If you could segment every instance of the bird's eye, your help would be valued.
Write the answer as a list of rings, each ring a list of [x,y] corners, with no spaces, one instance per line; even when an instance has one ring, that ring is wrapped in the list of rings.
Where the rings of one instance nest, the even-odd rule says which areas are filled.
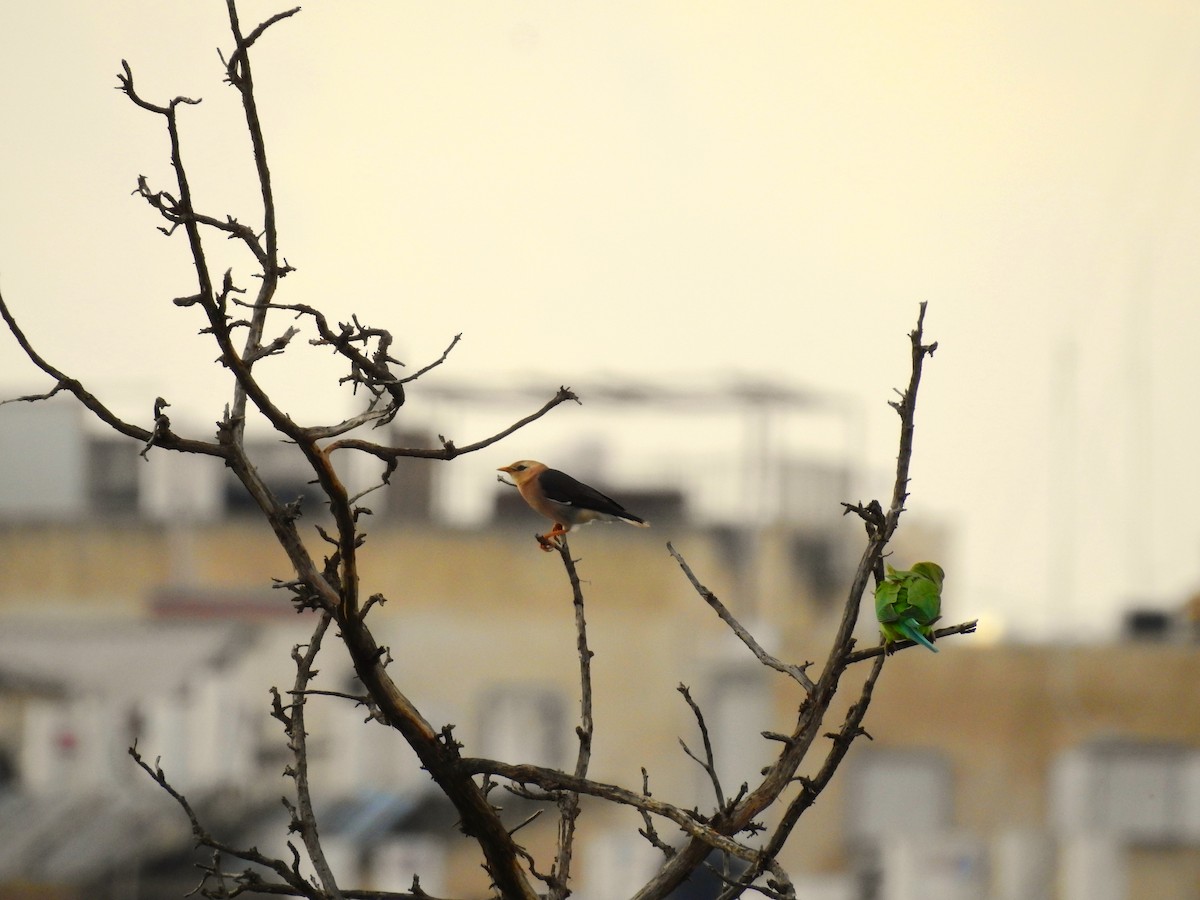
[[[524,465],[518,465],[514,467],[514,471],[524,471],[527,467]]]

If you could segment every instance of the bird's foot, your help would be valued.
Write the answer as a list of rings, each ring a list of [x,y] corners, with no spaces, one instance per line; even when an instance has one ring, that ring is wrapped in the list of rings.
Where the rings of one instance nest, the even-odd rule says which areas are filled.
[[[561,549],[562,545],[561,540],[564,531],[552,531],[548,533],[535,535],[540,546],[543,551],[548,552]]]

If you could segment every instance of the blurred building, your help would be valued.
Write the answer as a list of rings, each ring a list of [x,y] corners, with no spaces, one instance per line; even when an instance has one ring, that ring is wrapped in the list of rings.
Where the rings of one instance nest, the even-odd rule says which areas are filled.
[[[291,572],[267,525],[244,508],[219,463],[153,452],[144,463],[135,442],[88,436],[69,406],[45,405],[0,428],[0,561],[0,896],[157,898],[190,891],[198,881],[187,822],[179,808],[128,757],[131,743],[187,796],[215,835],[284,857],[287,750],[266,689],[292,684],[291,647],[307,640],[313,623],[269,584]],[[1200,651],[1176,632],[1140,629],[1139,639],[1092,647],[986,646],[975,636],[942,641],[938,655],[912,649],[887,660],[866,725],[873,739],[858,742],[833,784],[799,825],[783,861],[804,897],[820,900],[1196,898],[1200,879]],[[592,777],[640,788],[644,766],[654,795],[687,807],[709,803],[709,779],[678,747],[699,745],[696,724],[675,688],[687,683],[705,712],[726,792],[755,777],[777,747],[761,731],[789,731],[802,698],[793,684],[760,666],[695,593],[664,549],[668,539],[771,652],[789,660],[822,660],[863,538],[860,522],[837,515],[848,473],[815,464],[775,461],[799,492],[790,517],[765,523],[698,521],[685,488],[640,493],[600,480],[655,524],[651,531],[593,525],[572,536],[586,597],[597,713]],[[539,552],[531,536],[543,523],[497,484],[487,525],[452,528],[437,512],[439,464],[416,461],[398,468],[390,487],[373,493],[361,568],[366,591],[388,598],[371,613],[376,634],[392,655],[392,675],[435,726],[452,723],[468,754],[571,767],[579,685],[570,588],[556,556]],[[425,891],[442,896],[482,896],[487,889],[473,849],[401,740],[344,698],[313,697],[308,712],[310,765],[324,841],[344,885],[407,891],[416,872]],[[660,860],[637,832],[638,816],[584,799],[577,864],[579,896],[596,900],[629,896]],[[254,448],[261,471],[283,496],[306,496],[307,475],[266,442]],[[945,558],[945,534],[907,519],[895,556]],[[355,694],[355,681],[336,641],[327,639],[315,688]],[[520,831],[535,853],[553,845],[552,815]],[[973,618],[969,598],[954,595],[952,569],[945,602],[949,621]],[[532,812],[530,802],[512,796],[502,804],[515,825]],[[305,517],[319,522],[321,505],[308,497]],[[859,639],[873,643],[876,629],[864,620]],[[844,682],[847,704],[858,684],[852,671]],[[50,449],[31,461],[28,441]]]

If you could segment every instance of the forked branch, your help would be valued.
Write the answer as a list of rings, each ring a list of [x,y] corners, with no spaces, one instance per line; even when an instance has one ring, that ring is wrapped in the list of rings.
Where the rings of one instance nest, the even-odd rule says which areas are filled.
[[[806,696],[790,734],[775,735],[781,748],[775,761],[765,769],[761,783],[728,808],[717,812],[710,821],[710,826],[724,835],[735,835],[754,826],[755,819],[777,801],[794,780],[796,773],[821,731],[823,719],[836,694],[854,646],[853,631],[859,615],[862,597],[872,573],[881,566],[882,555],[896,528],[907,496],[908,475],[912,454],[916,403],[925,357],[933,353],[937,344],[925,344],[923,330],[926,305],[920,304],[916,328],[910,333],[912,366],[908,386],[894,406],[901,417],[901,437],[891,504],[877,527],[868,528],[868,540],[855,573],[833,643],[817,681],[808,681],[807,666],[792,667],[805,677],[801,680],[787,665],[763,652],[723,605],[714,604],[714,597],[686,567],[685,572],[701,597],[710,605],[766,666],[789,675],[806,689]],[[635,896],[635,900],[660,900],[681,884],[709,853],[709,845],[695,837],[685,844]],[[750,872],[762,873],[775,864],[775,839],[769,838]],[[862,687],[856,706],[860,720],[865,715],[877,670]],[[857,725],[845,734],[834,767],[859,732]],[[742,878],[726,892],[735,897],[749,886],[754,877]],[[775,828],[780,846],[793,825],[785,822]],[[818,793],[823,784],[813,783],[811,789]],[[682,564],[682,557],[671,548],[673,556]]]
[[[176,184],[160,191],[139,177],[136,192],[160,217],[164,234],[185,234],[196,279],[195,291],[175,301],[182,308],[200,307],[221,364],[233,375],[232,399],[212,441],[187,440],[174,433],[162,397],[145,406],[153,412],[148,428],[120,419],[89,391],[37,353],[0,295],[0,314],[24,354],[54,382],[48,391],[15,399],[34,402],[63,392],[75,396],[101,423],[152,448],[221,457],[259,506],[292,564],[294,578],[282,582],[299,609],[319,616],[310,643],[295,650],[296,678],[287,703],[276,692],[274,715],[286,726],[297,800],[286,804],[318,878],[302,875],[298,847],[289,861],[230,846],[206,831],[187,799],[172,787],[162,769],[130,749],[135,762],[178,803],[190,821],[196,843],[214,852],[199,893],[218,898],[245,893],[292,895],[324,900],[386,897],[427,898],[416,883],[408,895],[341,889],[322,849],[308,781],[305,711],[317,653],[331,624],[348,652],[365,695],[350,698],[366,703],[374,718],[399,732],[456,810],[461,829],[476,840],[497,893],[506,900],[536,900],[530,873],[547,883],[550,900],[565,900],[569,893],[581,798],[586,795],[629,807],[642,815],[643,834],[664,856],[663,866],[637,893],[634,900],[659,900],[681,885],[715,851],[747,864],[741,876],[726,876],[725,900],[751,889],[773,898],[791,898],[795,890],[776,859],[798,821],[827,786],[854,741],[867,735],[862,725],[885,659],[881,646],[856,651],[853,635],[868,582],[882,571],[883,555],[907,502],[917,397],[924,361],[938,345],[924,342],[925,303],[911,335],[911,373],[907,387],[892,404],[902,421],[895,479],[887,510],[878,502],[846,506],[867,524],[867,540],[843,606],[834,640],[818,676],[809,673],[813,663],[784,661],[769,652],[698,577],[671,543],[667,548],[697,593],[762,665],[789,678],[800,701],[789,731],[765,734],[779,749],[757,783],[726,797],[704,714],[685,687],[681,689],[700,729],[703,751],[685,750],[707,773],[715,800],[708,813],[671,804],[651,795],[645,769],[639,791],[589,779],[594,731],[591,659],[581,582],[565,540],[558,546],[572,591],[580,685],[578,744],[572,773],[463,756],[449,726],[436,730],[387,673],[390,655],[366,625],[365,613],[382,595],[360,603],[361,494],[350,496],[331,460],[335,451],[356,450],[384,463],[383,483],[403,458],[450,460],[489,447],[577,396],[564,385],[539,409],[492,435],[461,446],[439,435],[439,448],[401,448],[345,436],[353,427],[390,422],[405,401],[405,387],[444,362],[460,339],[456,335],[439,359],[403,378],[396,375],[392,332],[352,320],[334,326],[314,307],[276,301],[281,278],[294,270],[280,254],[271,176],[254,85],[251,48],[274,25],[298,13],[298,8],[278,13],[244,34],[234,0],[226,0],[233,49],[224,60],[226,81],[239,92],[261,196],[261,226],[198,212],[185,166],[178,123],[181,110],[200,101],[179,97],[157,104],[136,91],[131,67],[123,61],[118,86],[136,106],[164,119]],[[259,366],[303,348],[297,324],[266,338],[268,316],[285,309],[317,334],[308,345],[331,349],[350,367],[342,382],[370,394],[364,409],[332,425],[303,425],[291,417],[259,379]],[[256,468],[244,440],[247,419],[258,415],[304,457],[333,522],[320,527],[325,557],[309,549],[299,532],[300,505],[281,501]],[[541,874],[487,798],[492,777],[506,779],[515,791],[558,804],[557,849],[550,873]],[[245,301],[229,270],[218,286],[209,271],[205,242],[214,235],[239,241],[253,258],[258,289]],[[823,722],[848,667],[872,659],[842,724],[829,733]],[[822,735],[831,740],[813,777],[796,774]],[[277,880],[268,882],[255,870],[224,872],[222,857],[265,868]],[[938,637],[971,633],[974,621],[937,630]],[[657,833],[665,822],[684,839],[675,847]],[[767,830],[763,814],[774,808],[777,819]]]

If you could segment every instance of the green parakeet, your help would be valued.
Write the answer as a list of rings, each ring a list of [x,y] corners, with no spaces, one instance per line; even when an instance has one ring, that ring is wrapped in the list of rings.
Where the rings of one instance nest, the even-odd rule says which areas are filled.
[[[906,639],[922,645],[934,652],[939,652],[931,641],[933,625],[941,616],[941,590],[945,572],[938,564],[931,562],[918,562],[909,570],[897,570],[888,564],[886,579],[875,589],[875,606],[885,645],[889,645],[899,640]]]

